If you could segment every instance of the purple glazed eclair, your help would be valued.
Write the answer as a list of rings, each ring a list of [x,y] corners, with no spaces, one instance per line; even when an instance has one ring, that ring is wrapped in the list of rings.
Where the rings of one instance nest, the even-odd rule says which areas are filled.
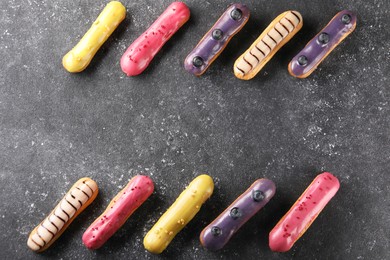
[[[271,180],[265,179],[258,179],[224,211],[200,233],[200,238],[201,244],[206,248],[210,250],[218,250],[224,247],[230,239],[238,230],[244,224],[255,214],[268,203],[270,199],[274,196],[276,189],[275,185]]]
[[[197,45],[189,54],[186,58],[184,64],[185,69],[192,74],[199,76],[203,74],[211,64],[220,54],[225,48],[234,35],[240,31],[249,19],[250,12],[246,5],[242,4],[232,4],[227,9],[213,26],[200,41]]]
[[[355,29],[357,19],[355,14],[347,10],[343,10],[337,14],[328,24],[325,28],[324,28],[305,46],[303,50],[294,57],[289,64],[288,70],[291,75],[298,78],[307,78],[330,53],[337,45]]]

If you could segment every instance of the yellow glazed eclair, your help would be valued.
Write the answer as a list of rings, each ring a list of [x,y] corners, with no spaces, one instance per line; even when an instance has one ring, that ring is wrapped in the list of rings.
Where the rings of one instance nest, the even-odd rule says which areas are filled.
[[[167,211],[165,212],[153,227],[147,234],[144,239],[144,246],[150,253],[159,254],[164,251],[169,244],[173,239],[177,233],[181,231],[193,218],[199,211],[202,205],[213,193],[214,185],[212,178],[206,174],[196,177],[180,195]]]
[[[69,72],[74,73],[83,71],[89,64],[96,53],[107,39],[124,19],[126,15],[126,9],[119,1],[113,1],[108,3],[91,27],[75,47],[64,56],[62,62],[65,69]]]
[[[30,234],[27,243],[28,247],[35,252],[41,252],[47,249],[66,229],[71,223],[85,208],[91,204],[98,194],[98,187],[95,181],[86,177],[77,181],[50,214],[36,227],[33,230]]]
[[[234,68],[234,73],[237,78],[244,80],[251,80],[265,65],[283,45],[289,41],[302,27],[303,21],[301,14],[296,11],[286,11],[275,18],[272,22],[246,51],[235,61]]]

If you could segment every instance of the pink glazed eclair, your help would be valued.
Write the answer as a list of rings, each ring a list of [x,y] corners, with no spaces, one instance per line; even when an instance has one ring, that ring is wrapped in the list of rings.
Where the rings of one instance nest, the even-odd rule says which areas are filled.
[[[299,198],[287,213],[283,217],[272,230],[269,235],[269,245],[272,251],[279,252],[286,252],[291,249],[295,242],[301,237],[314,221],[327,204],[337,192],[340,186],[338,179],[329,172],[325,172],[318,175]]]
[[[189,8],[182,2],[173,2],[148,29],[131,44],[121,58],[120,63],[123,72],[127,74],[127,76],[135,76],[141,74],[148,66],[154,57],[167,41],[176,33],[179,28],[189,20],[190,14]]]
[[[110,203],[106,209],[88,228],[83,235],[82,240],[86,247],[90,249],[98,249],[117,231],[144,201],[153,193],[154,187],[153,181],[148,176],[138,175],[133,177],[124,189],[119,192]]]

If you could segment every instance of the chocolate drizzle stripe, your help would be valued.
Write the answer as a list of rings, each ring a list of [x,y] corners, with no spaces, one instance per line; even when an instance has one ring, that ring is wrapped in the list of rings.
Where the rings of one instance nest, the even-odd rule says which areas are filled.
[[[47,218],[48,220],[57,230],[56,232],[60,231],[59,230],[59,227],[58,229],[57,224],[56,226],[52,220],[51,222],[50,216]],[[52,215],[56,216],[53,214],[52,214]]]
[[[32,237],[31,240],[34,244],[38,246],[40,250],[42,247],[42,246],[36,242]]]
[[[76,200],[76,198],[72,193],[72,192],[71,190],[70,194],[72,197],[72,198]],[[78,199],[77,200],[80,204],[80,207],[82,207],[83,203]]]
[[[83,185],[84,184],[91,190],[92,194],[94,193],[93,189],[85,182],[87,181],[83,181]]]
[[[43,223],[40,225],[50,233],[53,235],[54,238],[55,234],[43,225]]]
[[[44,244],[42,245],[45,246],[47,242],[44,240],[38,232],[35,233],[39,236],[38,237],[43,241]]]
[[[280,21],[279,24],[281,24],[287,32],[287,34],[290,32],[286,26]]]
[[[54,213],[52,214],[55,216],[63,222],[64,222],[65,225],[66,221],[65,220]],[[60,209],[63,211],[61,207]]]
[[[258,49],[257,45],[255,45],[255,48],[262,53],[264,57],[266,56],[264,52],[259,48]]]
[[[237,65],[236,67],[237,69],[245,75],[246,73],[245,74],[244,70],[240,69]]]
[[[280,31],[275,27],[274,26],[275,31],[277,31],[282,38],[283,40],[284,37]]]
[[[250,50],[249,53],[259,62],[260,62],[259,58],[255,55],[253,53],[252,54]]]
[[[297,14],[293,11],[290,12],[297,18],[298,22],[298,24],[301,20]]]
[[[286,17],[284,17],[293,27],[294,30],[295,26],[293,22],[289,19]]]
[[[65,198],[65,201],[75,209],[75,211],[79,210],[70,202]]]
[[[262,38],[261,40],[270,50],[271,53],[272,49]]]
[[[267,35],[270,39],[271,37],[271,40],[275,42],[276,46],[278,44],[274,38],[267,33]]]
[[[253,65],[244,58],[246,57],[243,57],[243,60],[251,67],[250,71],[251,70],[253,69]]]
[[[68,218],[69,221],[70,217],[68,213],[62,208],[61,203],[59,206],[62,211]],[[65,222],[65,221],[64,220],[64,222]]]
[[[75,188],[81,191],[81,192],[85,194],[88,198],[89,200],[90,197],[87,193],[78,187]]]

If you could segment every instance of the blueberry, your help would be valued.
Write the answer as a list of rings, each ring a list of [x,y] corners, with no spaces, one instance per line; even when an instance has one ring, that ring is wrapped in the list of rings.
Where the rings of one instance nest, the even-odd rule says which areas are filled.
[[[308,62],[308,60],[306,56],[302,55],[303,56],[298,57],[298,61],[299,65],[304,66],[306,66]]]
[[[241,10],[236,8],[237,9],[233,9],[230,14],[231,18],[236,21],[241,19],[242,17],[242,12]]]
[[[197,56],[196,55],[193,59],[193,61],[192,61],[194,66],[198,68],[202,66],[204,63],[203,59],[201,57]]]
[[[213,226],[211,229],[211,234],[214,236],[220,236],[222,233],[221,227],[220,229],[218,226]]]
[[[347,24],[349,24],[350,23],[352,18],[351,17],[349,14],[344,14],[341,19],[342,23]]]
[[[223,34],[222,30],[218,29],[215,29],[212,33],[212,37],[213,39],[218,41],[218,40],[222,39],[223,35]]]
[[[329,34],[324,32],[320,34],[319,34],[318,38],[318,42],[323,45],[325,45],[329,42],[330,38]]]
[[[254,201],[259,202],[263,200],[264,200],[265,196],[263,192],[259,190],[253,190],[252,193],[252,197]]]
[[[240,208],[235,207],[231,209],[230,213],[230,217],[233,217],[231,218],[236,219],[242,216],[242,214],[239,209]]]

